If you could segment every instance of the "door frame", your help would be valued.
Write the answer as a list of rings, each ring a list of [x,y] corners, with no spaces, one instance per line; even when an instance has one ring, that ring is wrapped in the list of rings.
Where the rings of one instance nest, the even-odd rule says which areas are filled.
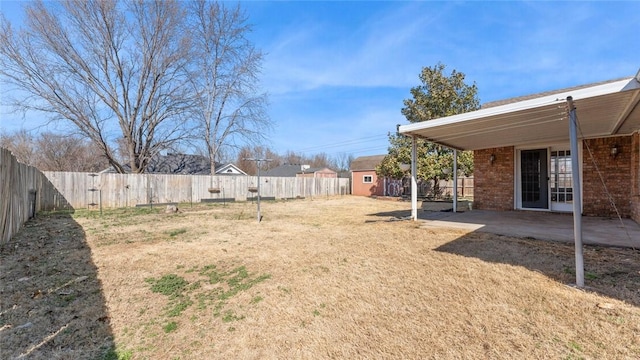
[[[568,212],[572,213],[573,209],[567,211],[561,210],[554,210],[551,200],[551,181],[547,181],[547,193],[548,199],[547,204],[547,208],[526,208],[522,206],[521,190],[522,186],[521,179],[521,151],[526,150],[547,149],[547,178],[550,178],[551,166],[551,151],[562,149],[570,149],[569,142],[563,143],[541,144],[526,146],[514,147],[514,183],[514,209],[519,210],[553,212]],[[583,175],[582,141],[579,142],[578,153],[580,177],[581,184],[580,188],[583,189],[582,183]]]

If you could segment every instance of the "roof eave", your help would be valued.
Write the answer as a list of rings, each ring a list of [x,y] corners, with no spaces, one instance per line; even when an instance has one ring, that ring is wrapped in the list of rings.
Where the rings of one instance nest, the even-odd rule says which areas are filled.
[[[493,117],[506,116],[517,113],[524,114],[529,111],[548,111],[556,106],[563,112],[567,96],[572,96],[575,101],[584,100],[592,98],[635,90],[634,99],[612,127],[613,134],[603,134],[603,136],[615,134],[625,120],[626,116],[633,111],[640,98],[640,87],[639,72],[638,76],[596,85],[579,89],[560,91],[531,99],[483,109],[471,112],[412,124],[402,125],[398,128],[399,133],[408,136],[415,136],[453,149],[464,150],[473,150],[473,148],[466,148],[452,140],[452,136],[448,136],[449,140],[444,136],[433,137],[434,131],[428,130],[437,128],[441,130],[451,128],[454,134],[456,130],[469,124],[489,119]],[[495,139],[495,144],[507,141],[506,139]],[[478,131],[476,136],[481,136],[484,132]],[[464,136],[476,135],[475,131]],[[514,128],[521,125],[514,123]]]

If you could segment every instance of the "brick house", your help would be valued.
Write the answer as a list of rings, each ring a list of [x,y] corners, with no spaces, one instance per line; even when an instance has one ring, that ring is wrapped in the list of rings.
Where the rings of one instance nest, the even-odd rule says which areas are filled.
[[[351,191],[351,195],[368,196],[383,196],[385,193],[384,178],[377,176],[375,169],[383,160],[386,155],[374,155],[372,156],[364,156],[356,158],[350,163],[351,177],[351,182],[352,186]]]
[[[427,139],[454,149],[474,151],[474,208],[492,210],[524,210],[558,212],[572,212],[574,195],[572,183],[572,158],[577,154],[571,154],[567,98],[572,96],[577,115],[578,159],[581,184],[582,214],[588,216],[617,217],[616,210],[622,216],[640,222],[640,72],[634,77],[602,82],[491,103],[476,111],[424,122],[400,126],[399,131],[408,136]]]

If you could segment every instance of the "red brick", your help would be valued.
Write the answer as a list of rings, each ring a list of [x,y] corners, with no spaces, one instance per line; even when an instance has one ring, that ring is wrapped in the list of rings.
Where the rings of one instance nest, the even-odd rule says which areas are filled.
[[[514,147],[503,147],[499,148],[493,148],[474,151],[474,207],[478,209],[495,210],[512,210],[514,207],[514,188],[515,184],[514,175]],[[491,155],[495,155],[495,160],[491,162]]]

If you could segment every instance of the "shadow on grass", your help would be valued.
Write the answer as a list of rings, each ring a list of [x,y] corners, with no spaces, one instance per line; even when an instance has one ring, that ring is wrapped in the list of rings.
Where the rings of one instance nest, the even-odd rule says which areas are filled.
[[[101,285],[83,229],[68,213],[47,213],[30,220],[11,240],[0,248],[0,359],[24,358],[33,359],[118,359]]]
[[[411,216],[411,209],[407,210],[398,210],[382,212],[367,214],[369,216],[382,218],[379,220],[365,220],[366,223],[400,220],[408,220]],[[430,211],[424,211],[420,208],[417,213],[420,220],[432,220],[441,219],[449,216],[453,214],[451,209],[436,210]],[[457,213],[462,213],[465,211],[460,211]]]
[[[411,210],[396,210],[394,211],[381,212],[369,214],[366,216],[377,217],[380,219],[373,219],[365,220],[365,223],[385,222],[403,220],[408,220],[411,216]]]
[[[539,272],[553,279],[566,284],[575,284],[575,253],[573,244],[511,237],[479,232],[472,232],[435,249],[437,251],[478,259],[488,262],[506,264],[525,267],[530,270]],[[602,295],[621,300],[640,307],[640,250],[628,248],[617,248],[588,245],[584,247],[585,285],[587,290],[596,292]]]

